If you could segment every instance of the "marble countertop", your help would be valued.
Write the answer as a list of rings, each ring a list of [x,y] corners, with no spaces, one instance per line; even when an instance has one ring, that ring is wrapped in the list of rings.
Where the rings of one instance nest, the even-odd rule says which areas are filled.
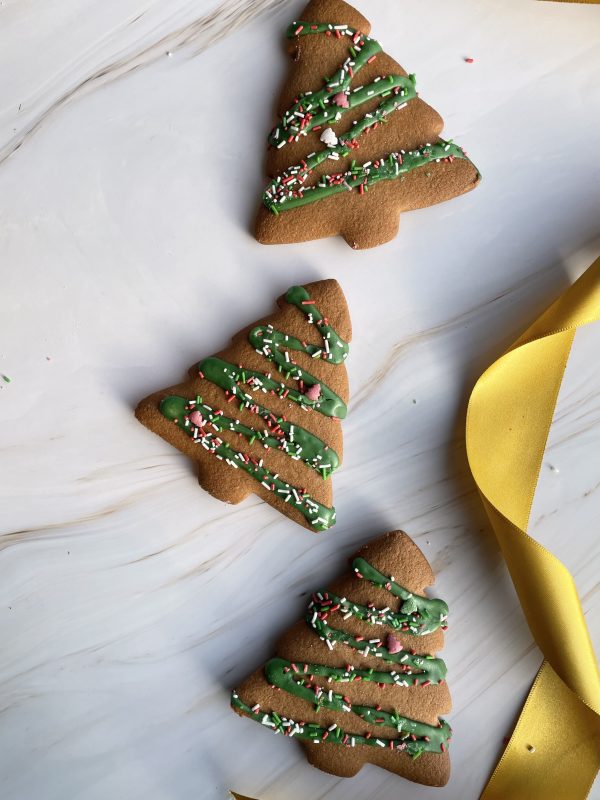
[[[248,232],[263,182],[263,146],[283,72],[282,31],[303,4],[278,0],[125,0],[2,1],[0,5],[0,261],[2,265],[0,369],[12,382],[0,381],[0,639],[0,796],[5,800],[219,800],[229,787],[264,800],[477,799],[541,662],[470,478],[465,459],[463,428],[466,400],[477,376],[600,252],[600,7],[521,0],[412,4],[381,0],[361,4],[385,50],[418,75],[420,92],[446,119],[445,132],[466,147],[485,177],[477,191],[440,206],[402,216],[400,237],[382,248],[355,253],[339,239],[270,249],[257,244]],[[228,690],[271,654],[274,641],[303,611],[306,594],[334,577],[360,542],[397,527],[413,535],[437,572],[436,590],[451,606],[445,655],[454,705],[453,777],[442,791],[418,787],[369,765],[351,781],[328,776],[307,765],[300,748],[236,718],[228,709]],[[131,409],[150,391],[179,381],[192,362],[219,349],[238,328],[271,310],[274,298],[291,284],[335,276],[346,290],[355,336],[348,366],[352,397],[345,433],[345,463],[334,479],[338,524],[329,534],[313,536],[255,498],[230,508],[200,491],[186,458],[137,423]],[[600,330],[594,325],[577,335],[550,438],[532,516],[532,532],[570,567],[576,581],[596,648],[600,645],[599,516],[600,377],[596,369]]]

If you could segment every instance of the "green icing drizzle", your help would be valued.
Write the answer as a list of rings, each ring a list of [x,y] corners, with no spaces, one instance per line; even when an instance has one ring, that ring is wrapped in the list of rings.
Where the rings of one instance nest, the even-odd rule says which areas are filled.
[[[332,650],[335,643],[340,643],[351,647],[365,656],[369,655],[380,658],[384,661],[395,663],[402,667],[402,675],[415,676],[411,680],[411,684],[438,683],[446,678],[446,666],[442,659],[437,659],[428,655],[423,656],[402,650],[397,653],[391,653],[380,638],[375,637],[367,640],[362,637],[356,637],[343,631],[333,628],[319,615],[328,612],[319,611],[320,601],[313,602],[309,607],[307,622],[319,636]],[[401,677],[397,685],[403,685],[399,682],[404,680],[404,685],[410,685]],[[324,599],[330,599],[331,595],[326,593]]]
[[[191,400],[176,396],[168,396],[161,401],[160,410],[163,415],[177,424],[188,436],[231,466],[245,471],[303,514],[317,530],[326,530],[335,523],[335,510],[316,502],[305,492],[285,482],[265,468],[262,463],[230,446],[216,434],[222,431],[231,431],[243,435],[251,444],[258,440],[266,448],[279,449],[295,460],[301,460],[326,480],[339,465],[339,456],[319,438],[302,427],[275,415],[256,400],[243,386],[254,392],[275,393],[296,403],[307,410],[313,409],[327,416],[341,418],[346,416],[346,405],[328,386],[320,384],[319,399],[311,400],[300,390],[273,379],[271,375],[237,366],[216,357],[208,357],[197,366],[201,375],[224,390],[229,402],[238,401],[240,409],[246,408],[261,418],[267,427],[262,430],[246,425],[203,402],[201,396]],[[317,379],[290,360],[289,351],[300,351],[333,364],[342,364],[348,353],[348,344],[342,340],[311,301],[305,287],[294,286],[286,294],[286,300],[301,310],[319,331],[323,342],[322,347],[305,343],[268,325],[254,327],[249,334],[249,341],[262,356],[273,362],[286,379],[298,381],[300,387],[306,389],[318,383]],[[202,425],[195,425],[188,417],[195,410],[202,416]]]
[[[392,576],[386,576],[376,569],[363,558],[358,557],[354,559],[352,566],[357,576],[367,580],[377,587],[386,589],[404,601],[399,614],[386,611],[384,623],[403,630],[415,635],[425,635],[434,631],[440,627],[444,629],[448,614],[448,606],[444,601],[438,598],[432,599],[412,593],[397,583]],[[374,612],[382,614],[376,610],[368,609],[371,616]]]
[[[369,187],[382,180],[390,180],[406,174],[419,167],[446,159],[465,158],[463,151],[459,146],[442,140],[440,143],[430,144],[414,151],[392,153],[378,160],[361,165],[353,164],[347,172],[322,176],[317,185],[305,187],[301,186],[312,170],[310,158],[306,160],[308,167],[292,167],[273,180],[265,192],[263,199],[265,204],[273,213],[277,213],[314,202],[332,195],[358,188],[361,195]],[[285,178],[290,175],[296,177],[300,188],[295,190],[290,189],[290,183],[284,184]],[[318,154],[313,157],[317,158],[322,154]]]
[[[358,165],[354,160],[348,171],[321,176],[315,185],[304,185],[317,166],[329,159],[336,161],[349,155],[352,150],[359,147],[358,138],[373,127],[385,122],[391,113],[404,107],[417,96],[415,76],[390,75],[377,77],[371,84],[350,89],[352,81],[365,64],[372,62],[382,49],[377,41],[345,25],[319,24],[301,21],[292,23],[287,30],[287,38],[321,33],[351,38],[350,54],[330,79],[326,78],[322,89],[301,94],[283,116],[268,138],[269,145],[278,149],[320,127],[338,122],[346,113],[375,98],[381,98],[379,105],[354,123],[338,140],[318,152],[312,153],[298,165],[292,165],[271,181],[263,194],[263,204],[275,214],[317,201],[341,192],[357,190],[362,194],[379,181],[401,178],[413,170],[433,162],[452,161],[456,158],[466,158],[463,149],[449,141],[441,140],[412,151],[393,152],[374,161]],[[339,106],[335,99],[345,94],[347,106]]]
[[[418,734],[412,732],[407,728],[397,737],[392,738],[367,736],[355,733],[348,733],[335,724],[326,728],[314,723],[301,724],[274,712],[268,713],[253,709],[242,701],[234,690],[231,697],[231,706],[250,718],[270,728],[273,732],[317,743],[325,742],[352,747],[363,745],[385,748],[397,751],[404,751],[415,759],[425,752],[444,752],[451,737],[451,729],[447,722],[440,720],[440,727],[430,726],[396,715],[387,715],[398,719],[400,725],[404,719],[412,726],[419,726],[418,730],[427,732]]]
[[[298,664],[279,658],[273,658],[265,664],[265,677],[270,684],[311,704],[315,710],[326,709],[351,713],[369,723],[384,727],[394,728],[399,735],[393,738],[348,733],[336,725],[324,727],[316,723],[296,722],[274,712],[263,712],[258,705],[252,707],[244,703],[234,690],[231,702],[233,707],[277,733],[317,742],[327,741],[345,746],[368,745],[403,751],[416,758],[424,752],[444,752],[451,735],[451,727],[443,720],[434,726],[405,717],[394,711],[384,711],[378,707],[353,704],[347,696],[317,684],[314,678],[325,677],[328,683],[342,684],[363,681],[402,687],[442,683],[447,672],[444,662],[429,655],[417,655],[414,651],[391,653],[381,645],[381,639],[365,640],[361,637],[356,638],[326,626],[326,636],[322,636],[323,628],[315,623],[319,615],[327,615],[336,611],[342,614],[351,614],[373,624],[390,624],[389,608],[380,610],[352,603],[331,593],[317,593],[309,605],[307,621],[333,648],[332,639],[347,644],[366,655],[374,655],[399,664],[399,668],[388,671],[358,668],[348,664],[344,667],[331,667],[319,664]],[[384,576],[361,557],[352,562],[356,572],[360,565],[360,575],[405,601],[413,596],[393,580]],[[432,608],[439,612],[438,627],[444,619],[448,609],[445,603],[415,596],[421,612],[425,606],[421,601],[437,604]]]

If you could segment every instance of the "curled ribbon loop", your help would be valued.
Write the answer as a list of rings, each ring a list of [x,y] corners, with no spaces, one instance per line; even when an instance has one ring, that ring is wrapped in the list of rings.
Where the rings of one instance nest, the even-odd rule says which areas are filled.
[[[481,797],[486,800],[581,800],[586,797],[600,766],[600,674],[573,578],[566,566],[527,533],[531,507],[560,386],[577,327],[600,319],[600,258],[478,379],[469,402],[466,430],[467,453],[471,470],[517,591],[527,623],[545,658],[505,751]]]

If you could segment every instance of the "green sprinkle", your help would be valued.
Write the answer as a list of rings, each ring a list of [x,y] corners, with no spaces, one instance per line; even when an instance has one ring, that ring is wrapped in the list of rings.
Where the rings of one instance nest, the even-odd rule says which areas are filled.
[[[8,375],[4,374],[2,376],[3,380],[7,383],[11,383],[11,379]]]

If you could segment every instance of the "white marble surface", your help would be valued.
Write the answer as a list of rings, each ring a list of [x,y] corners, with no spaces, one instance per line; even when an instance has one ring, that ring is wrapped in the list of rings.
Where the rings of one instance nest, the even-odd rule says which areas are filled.
[[[480,372],[600,251],[600,7],[522,1],[407,4],[386,0],[361,4],[386,50],[418,75],[421,94],[445,116],[447,133],[467,148],[485,176],[478,191],[444,205],[403,216],[400,238],[379,250],[354,253],[339,239],[281,248],[261,248],[247,232],[263,182],[261,160],[274,97],[283,75],[281,32],[302,6],[296,1],[81,0],[0,2],[0,262],[2,266],[0,371],[13,379],[1,384],[0,487],[0,796],[5,800],[176,800],[225,798],[227,786],[265,800],[477,798],[540,662],[469,477],[464,455],[463,420],[469,389]],[[373,767],[344,782],[308,766],[299,748],[235,717],[228,709],[228,689],[269,656],[274,639],[302,613],[305,594],[336,574],[359,542],[397,526],[413,534],[438,573],[437,591],[451,604],[451,625],[445,652],[454,704],[453,778],[443,791],[416,787]],[[255,499],[229,508],[199,491],[187,460],[137,423],[131,409],[149,391],[180,379],[191,362],[221,346],[238,327],[270,310],[273,298],[292,283],[330,276],[341,280],[353,315],[354,340],[348,366],[353,397],[345,430],[345,462],[335,479],[339,525],[329,534],[315,537]],[[578,334],[544,464],[533,516],[533,530],[573,571],[596,645],[600,644],[599,517],[600,378],[596,369],[600,329]]]

